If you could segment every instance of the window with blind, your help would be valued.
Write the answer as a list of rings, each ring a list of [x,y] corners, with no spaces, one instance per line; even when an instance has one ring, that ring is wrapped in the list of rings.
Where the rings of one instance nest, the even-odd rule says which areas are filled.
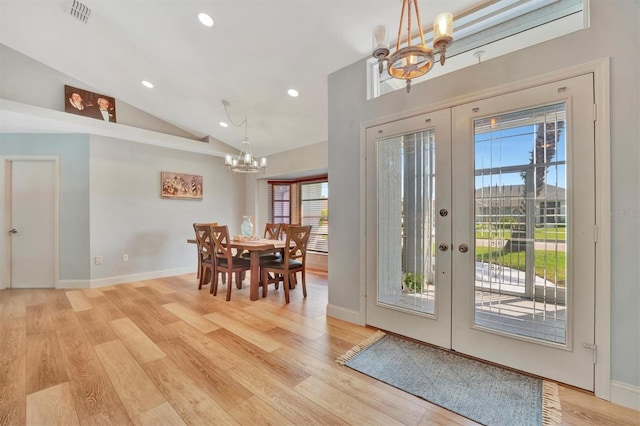
[[[312,251],[328,253],[328,181],[326,175],[298,180],[284,181],[269,181],[269,198],[270,202],[269,221],[275,223],[292,223],[312,226],[308,249]]]
[[[269,186],[271,193],[271,210],[270,215],[272,223],[291,223],[291,184],[273,184]]]
[[[328,251],[328,212],[328,180],[315,182],[300,184],[300,201],[301,225],[312,225],[308,246],[308,250],[327,253]]]

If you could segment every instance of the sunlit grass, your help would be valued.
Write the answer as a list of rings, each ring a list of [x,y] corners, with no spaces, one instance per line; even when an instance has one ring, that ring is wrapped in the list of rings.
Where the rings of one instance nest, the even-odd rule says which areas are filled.
[[[566,254],[564,251],[542,250],[534,250],[534,261],[535,275],[554,283],[563,288],[566,281]],[[525,271],[526,260],[524,251],[514,252],[510,252],[488,247],[476,247],[476,261],[485,262],[499,265],[522,271]]]
[[[544,228],[536,228],[534,232],[534,237],[536,241],[551,241],[566,242],[566,227],[546,227]],[[507,228],[503,229],[493,229],[489,230],[485,228],[477,227],[475,233],[477,239],[510,239],[512,234],[512,230]]]

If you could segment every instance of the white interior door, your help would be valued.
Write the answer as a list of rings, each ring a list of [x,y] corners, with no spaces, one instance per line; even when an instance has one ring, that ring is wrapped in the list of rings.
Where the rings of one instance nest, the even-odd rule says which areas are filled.
[[[8,160],[9,173],[10,213],[9,219],[10,257],[10,287],[15,288],[39,288],[54,287],[56,282],[56,206],[57,169],[55,161],[45,160]]]
[[[446,109],[367,129],[367,195],[366,199],[367,259],[367,324],[444,347],[450,347],[451,311],[451,253],[448,247],[451,233],[451,217],[448,213],[451,202],[451,151],[450,110]]]
[[[452,348],[467,354],[590,390],[594,389],[595,243],[595,180],[593,75],[588,74],[577,77],[460,106],[453,108],[454,161],[453,212],[453,311]]]
[[[589,390],[594,388],[595,199],[593,77],[589,74],[367,129],[366,144],[366,320],[367,324],[456,351]],[[418,287],[404,276],[418,277]]]

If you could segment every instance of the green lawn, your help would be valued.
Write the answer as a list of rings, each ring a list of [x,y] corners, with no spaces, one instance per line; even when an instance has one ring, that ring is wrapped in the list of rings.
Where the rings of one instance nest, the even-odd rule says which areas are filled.
[[[534,237],[536,241],[551,241],[566,242],[566,227],[559,227],[557,228],[535,228]],[[511,239],[511,229],[491,229],[493,230],[482,229],[477,227],[475,232],[477,239]]]
[[[545,278],[545,270],[547,280],[555,283],[559,286],[564,287],[566,279],[566,254],[564,251],[534,250],[535,275]],[[487,262],[512,268],[518,270],[525,271],[525,251],[511,253],[485,247],[476,247],[476,261]]]

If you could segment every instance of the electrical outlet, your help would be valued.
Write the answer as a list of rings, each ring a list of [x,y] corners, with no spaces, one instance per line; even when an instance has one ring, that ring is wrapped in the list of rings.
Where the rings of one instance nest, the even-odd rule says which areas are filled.
[[[129,258],[128,260],[128,254],[123,254],[122,257],[122,261],[124,262],[128,262]]]
[[[103,260],[103,257],[101,256],[96,256],[95,259],[95,264],[97,265],[101,265]]]

